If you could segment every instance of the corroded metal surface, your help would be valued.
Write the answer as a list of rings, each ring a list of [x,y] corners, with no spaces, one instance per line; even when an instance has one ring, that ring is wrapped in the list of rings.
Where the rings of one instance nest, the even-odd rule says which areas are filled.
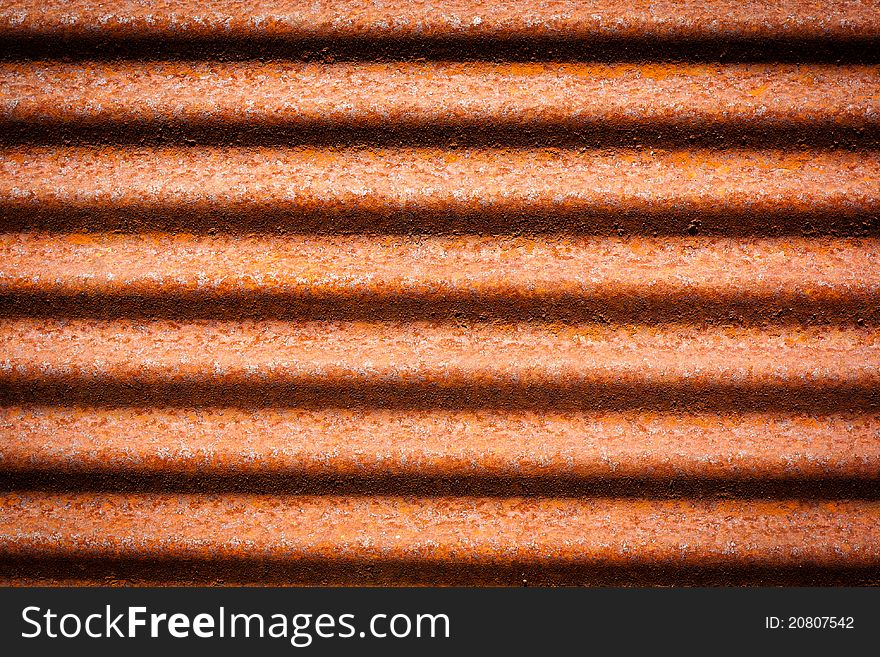
[[[644,381],[646,386],[683,385],[811,386],[864,385],[869,392],[880,380],[880,332],[872,328],[778,328],[770,330],[676,327],[573,325],[541,327],[522,323],[507,325],[452,325],[421,322],[371,323],[248,321],[115,321],[22,319],[0,321],[0,348],[3,354],[1,378],[7,385],[52,378],[100,382],[114,380],[149,383],[227,382],[319,382],[346,384],[469,386],[475,388],[507,384],[527,389],[532,385],[623,384]]]
[[[29,134],[42,125],[49,135],[98,135],[110,124],[113,139],[119,139],[127,126],[132,139],[183,134],[191,138],[219,140],[242,137],[279,141],[316,136],[343,141],[350,130],[376,138],[386,131],[409,140],[472,139],[472,132],[489,128],[485,138],[508,142],[517,132],[529,134],[536,143],[578,136],[582,141],[618,138],[627,130],[639,141],[705,132],[716,133],[719,141],[759,136],[763,140],[843,138],[880,125],[880,69],[876,66],[799,65],[587,64],[531,63],[512,64],[456,63],[333,64],[180,62],[134,63],[47,63],[0,64],[0,117],[8,131],[23,126]]]
[[[231,38],[238,36],[301,36],[323,34],[330,36],[366,36],[401,35],[413,37],[470,35],[544,35],[637,37],[643,35],[721,37],[740,34],[762,36],[786,35],[823,37],[873,35],[880,33],[880,23],[874,3],[869,0],[818,1],[814,0],[778,0],[771,2],[724,0],[709,0],[695,4],[675,2],[603,0],[586,5],[576,0],[558,0],[536,3],[525,0],[505,0],[490,3],[456,0],[438,6],[431,2],[396,0],[389,2],[334,1],[302,2],[298,0],[247,2],[232,0],[146,2],[137,0],[117,0],[107,5],[97,5],[89,0],[41,2],[37,5],[29,0],[6,1],[0,17],[6,32],[63,35],[101,34],[111,36],[129,36],[155,32],[169,37],[180,33]]]
[[[880,156],[876,153],[726,150],[644,151],[591,151],[548,149],[373,149],[345,150],[261,148],[247,149],[225,148],[59,148],[2,149],[0,205],[3,209],[88,208],[93,212],[137,206],[160,209],[167,205],[218,211],[236,209],[350,211],[390,213],[426,209],[437,212],[576,211],[601,213],[610,217],[628,212],[670,212],[680,206],[695,213],[712,210],[803,213],[811,210],[869,214],[880,210],[880,194],[875,183],[880,172]]]
[[[880,476],[880,418],[872,415],[723,414],[601,413],[519,412],[355,409],[128,408],[4,407],[0,420],[4,437],[2,463],[4,470],[46,486],[57,471],[89,475],[91,487],[120,485],[113,479],[128,471],[139,475],[125,484],[134,488],[159,486],[243,488],[232,476],[262,476],[267,490],[328,486],[358,489],[359,478],[367,478],[367,488],[401,484],[420,477],[438,487],[450,478],[462,477],[460,488],[475,490],[498,482],[515,489],[518,481],[564,493],[578,490],[576,478],[588,478],[586,489],[600,489],[610,481],[617,492],[626,492],[626,479],[640,479],[644,488],[633,491],[637,495],[660,491],[663,483],[695,484],[715,478],[718,488],[751,482],[756,489],[778,479],[777,492],[794,487],[801,478],[817,490],[825,479],[840,484],[842,479]],[[149,476],[178,475],[178,479],[149,480]]]
[[[449,317],[516,320],[726,323],[733,325],[781,322],[876,324],[880,309],[880,246],[875,239],[766,238],[747,242],[726,238],[602,238],[546,235],[540,238],[459,236],[390,237],[344,236],[205,236],[153,233],[146,235],[8,233],[0,236],[0,293],[6,315],[52,315],[105,317],[233,318],[268,316],[308,319],[425,319]]]
[[[587,500],[460,498],[339,498],[332,496],[287,498],[270,496],[66,495],[19,493],[0,498],[4,521],[0,526],[0,548],[6,553],[27,555],[166,556],[188,558],[232,557],[382,561],[389,553],[402,560],[485,562],[582,561],[698,564],[739,561],[784,566],[834,564],[844,557],[854,565],[873,565],[880,557],[880,507],[877,503],[697,501],[637,502],[599,498]]]
[[[878,584],[880,552],[880,16],[873,2],[523,2],[256,2],[23,2],[0,6],[0,553],[1,584]]]
[[[264,231],[401,232],[447,229],[463,232],[560,231],[634,231],[656,233],[743,232],[837,232],[838,222],[852,222],[841,232],[878,234],[880,151],[682,150],[479,149],[397,148],[330,149],[304,148],[118,148],[29,147],[0,149],[0,213],[16,228],[154,229]]]

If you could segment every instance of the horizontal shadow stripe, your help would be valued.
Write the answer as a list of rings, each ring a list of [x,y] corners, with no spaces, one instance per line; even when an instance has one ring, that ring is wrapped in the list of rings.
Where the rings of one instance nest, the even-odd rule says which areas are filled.
[[[496,204],[478,209],[464,207],[453,212],[418,208],[373,210],[366,208],[313,209],[278,206],[203,209],[180,203],[129,204],[117,207],[94,207],[66,204],[16,204],[0,202],[0,230],[9,232],[29,230],[54,232],[111,231],[130,233],[158,231],[210,234],[224,233],[235,234],[461,234],[470,233],[513,234],[639,235],[658,236],[718,235],[735,237],[812,236],[869,237],[880,236],[880,215],[872,207],[802,208],[744,208],[740,206],[676,208],[647,203],[643,208],[607,212],[586,206],[581,209],[550,209],[524,203],[506,205]]]
[[[190,320],[264,318],[311,321],[412,321],[454,319],[481,321],[595,322],[616,324],[707,323],[726,323],[742,325],[842,323],[864,326],[880,324],[880,293],[855,292],[842,295],[753,294],[713,295],[682,289],[678,292],[652,293],[640,287],[582,296],[571,294],[434,294],[430,295],[338,294],[323,296],[265,291],[235,293],[187,292],[163,292],[160,287],[153,292],[131,294],[10,292],[0,293],[0,317],[92,318],[96,319],[153,318]]]
[[[186,560],[153,556],[141,558],[85,558],[24,555],[19,557],[0,557],[0,573],[7,579],[19,578],[23,581],[71,579],[100,585],[167,583],[179,584],[346,585],[440,585],[576,586],[582,585],[632,586],[805,585],[878,585],[880,578],[877,567],[848,566],[844,563],[834,567],[800,566],[781,566],[758,563],[735,563],[678,566],[666,563],[609,566],[601,563],[570,563],[554,561],[543,563],[493,563],[481,564],[387,559],[379,562],[340,559],[334,560],[308,560],[236,559]]]
[[[774,384],[723,383],[625,383],[599,379],[582,383],[527,383],[512,381],[492,383],[399,383],[369,379],[347,382],[335,382],[322,377],[269,381],[254,379],[230,381],[189,380],[174,382],[79,378],[47,375],[37,378],[26,378],[5,374],[0,377],[0,404],[70,404],[106,408],[164,406],[170,407],[295,408],[479,409],[568,411],[653,409],[666,411],[747,412],[767,411],[824,413],[877,411],[880,404],[880,388],[871,382],[828,385],[805,381]]]
[[[880,38],[875,34],[810,37],[733,35],[726,37],[664,37],[647,34],[607,35],[596,34],[588,37],[517,35],[502,37],[481,36],[353,37],[340,35],[319,37],[292,36],[276,38],[258,34],[251,36],[222,33],[180,36],[169,31],[148,35],[109,36],[97,30],[93,33],[71,36],[50,32],[33,35],[9,33],[0,36],[0,58],[7,60],[39,59],[96,60],[132,59],[147,60],[172,59],[209,59],[232,60],[265,59],[293,59],[318,62],[370,60],[379,61],[422,59],[473,61],[646,61],[799,62],[805,63],[824,62],[871,63],[880,61]]]
[[[726,122],[670,119],[638,119],[616,124],[588,118],[555,123],[526,120],[436,122],[395,122],[391,124],[376,124],[298,121],[295,117],[276,121],[242,118],[239,122],[182,120],[162,121],[145,119],[134,123],[85,119],[29,122],[0,119],[0,145],[57,144],[62,145],[134,144],[141,145],[192,144],[215,146],[297,146],[308,145],[324,147],[372,145],[385,147],[406,146],[472,147],[647,148],[677,149],[690,147],[713,148],[735,147],[782,148],[793,145],[828,148],[880,148],[880,125],[849,126],[841,124],[833,118],[795,121],[752,119]]]
[[[246,493],[289,495],[332,495],[365,496],[387,495],[493,497],[543,497],[566,498],[607,497],[658,500],[684,497],[729,499],[880,500],[880,478],[827,475],[822,477],[781,476],[774,478],[732,477],[621,477],[617,476],[583,477],[562,474],[541,476],[509,474],[463,475],[382,474],[380,468],[357,475],[328,473],[319,475],[288,470],[259,473],[236,471],[231,466],[223,470],[177,471],[172,464],[161,470],[140,468],[84,468],[73,465],[64,469],[11,469],[0,466],[0,490],[55,492],[197,493],[203,494]]]

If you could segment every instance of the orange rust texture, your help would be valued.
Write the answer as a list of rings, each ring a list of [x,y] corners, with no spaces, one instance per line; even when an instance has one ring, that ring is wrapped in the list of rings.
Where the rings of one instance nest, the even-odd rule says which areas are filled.
[[[880,504],[843,502],[669,501],[648,502],[597,498],[592,500],[380,497],[344,498],[329,496],[291,498],[260,495],[215,496],[167,495],[67,495],[12,492],[0,498],[0,550],[7,554],[44,556],[221,558],[228,557],[381,561],[392,555],[400,560],[498,563],[521,562],[601,562],[610,564],[711,565],[733,562],[760,565],[831,565],[844,559],[852,565],[875,565],[880,557]]]
[[[470,63],[438,63],[350,64],[157,62],[153,63],[49,63],[7,63],[0,65],[0,118],[9,123],[68,125],[135,125],[142,130],[151,122],[194,129],[215,124],[226,128],[243,123],[251,127],[334,125],[340,127],[424,128],[510,124],[565,128],[660,127],[667,124],[692,130],[730,124],[746,135],[750,129],[788,124],[802,129],[817,125],[864,128],[880,125],[880,70],[877,66],[688,64],[617,64],[611,65],[540,63],[510,64]]]
[[[516,477],[580,477],[610,479],[716,478],[727,483],[757,479],[812,480],[815,487],[823,478],[880,477],[880,418],[873,415],[823,416],[780,414],[665,414],[647,411],[626,413],[494,412],[490,410],[412,411],[333,409],[140,408],[12,407],[0,409],[0,431],[4,437],[0,463],[5,471],[49,475],[58,471],[108,475],[187,475],[198,479],[211,474],[227,476],[270,475],[265,487],[284,490],[292,477],[508,477],[507,485],[514,485]],[[477,488],[480,480],[471,480],[468,485]]]
[[[115,37],[157,34],[165,36],[298,37],[321,35],[340,37],[400,36],[418,38],[437,36],[560,36],[585,38],[611,35],[627,39],[643,36],[720,38],[742,35],[750,36],[837,37],[880,33],[880,20],[872,0],[823,2],[815,0],[778,0],[773,2],[730,0],[708,0],[696,4],[649,0],[604,0],[587,4],[574,0],[554,0],[538,3],[527,0],[504,0],[490,3],[459,0],[441,3],[403,0],[375,2],[324,0],[313,2],[263,0],[244,3],[235,0],[161,1],[116,0],[107,6],[85,0],[40,2],[37,6],[31,0],[14,0],[4,3],[0,18],[3,33],[66,36],[87,36],[95,33]]]
[[[564,236],[522,237],[435,236],[401,237],[293,235],[272,237],[154,233],[134,235],[103,233],[45,234],[29,232],[0,234],[0,294],[76,296],[86,293],[106,298],[129,294],[143,299],[186,293],[212,295],[221,307],[225,298],[241,295],[277,294],[279,305],[307,298],[335,300],[342,306],[349,297],[371,299],[377,317],[381,317],[381,300],[412,298],[428,303],[461,297],[471,303],[485,297],[515,304],[517,299],[554,300],[600,299],[606,303],[621,297],[632,300],[653,295],[671,305],[678,296],[693,305],[715,299],[740,299],[743,306],[799,303],[811,307],[857,299],[851,319],[870,313],[870,306],[880,303],[880,241],[873,239],[840,239],[768,238],[746,241],[721,238],[607,238]]]
[[[325,382],[329,384],[458,385],[478,387],[506,384],[520,386],[642,383],[659,386],[740,384],[759,386],[815,386],[854,385],[875,388],[880,380],[880,332],[873,328],[787,327],[767,330],[714,328],[577,325],[544,327],[525,324],[465,326],[422,322],[379,323],[248,321],[117,321],[21,319],[0,321],[1,376],[8,384],[49,378],[152,383],[195,382]]]
[[[467,323],[211,320],[173,321],[17,319],[0,321],[2,401],[15,403],[48,401],[115,407],[155,404],[177,406],[300,407],[476,408],[550,410],[626,410],[638,408],[745,411],[855,412],[876,407],[880,372],[880,342],[875,328],[783,327],[769,329],[669,326],[552,325]]]
[[[750,213],[803,212],[876,213],[880,208],[880,192],[876,183],[880,170],[880,154],[873,152],[710,150],[656,151],[591,151],[548,149],[465,149],[453,151],[425,148],[339,150],[306,148],[105,148],[32,147],[0,149],[0,208],[5,210],[86,209],[93,213],[139,209],[193,211],[299,211],[389,213],[426,210],[438,213],[597,212],[611,219],[618,215],[677,211]]]

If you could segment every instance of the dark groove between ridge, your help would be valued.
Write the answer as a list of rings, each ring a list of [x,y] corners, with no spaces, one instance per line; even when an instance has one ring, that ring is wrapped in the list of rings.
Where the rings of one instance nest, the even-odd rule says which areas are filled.
[[[824,477],[782,476],[772,478],[737,475],[726,477],[644,477],[552,475],[488,474],[435,475],[414,472],[409,474],[367,473],[355,475],[336,474],[331,471],[320,474],[291,470],[264,472],[207,471],[176,471],[172,465],[161,471],[136,467],[91,468],[74,465],[63,469],[27,468],[6,468],[0,464],[0,491],[33,491],[66,493],[195,493],[202,494],[253,493],[279,495],[413,496],[525,497],[579,498],[600,497],[658,500],[687,497],[703,499],[822,500],[858,499],[880,501],[880,478],[829,475]]]
[[[0,573],[10,578],[35,579],[80,579],[110,585],[143,582],[172,582],[179,586],[188,582],[216,585],[231,584],[284,585],[417,585],[610,586],[648,586],[825,585],[879,585],[878,568],[842,564],[835,566],[800,565],[784,566],[763,563],[682,565],[666,563],[619,565],[592,562],[574,563],[569,562],[517,563],[428,562],[419,560],[389,559],[378,561],[347,559],[308,559],[290,560],[266,558],[213,558],[209,560],[185,559],[155,555],[147,557],[108,557],[46,556],[39,554],[24,554],[17,556],[0,556]]]
[[[422,208],[372,211],[362,208],[322,210],[299,207],[276,206],[232,208],[205,208],[183,203],[131,204],[115,208],[43,203],[35,204],[0,202],[0,231],[21,231],[74,232],[83,231],[132,233],[155,231],[182,232],[200,234],[412,234],[541,234],[682,236],[717,235],[736,237],[815,236],[863,237],[880,236],[880,209],[859,207],[746,209],[736,205],[706,209],[654,207],[647,203],[644,208],[610,213],[585,207],[579,210],[550,209],[520,204],[443,212]]]
[[[34,378],[4,376],[0,377],[0,404],[9,405],[61,403],[106,408],[163,406],[169,407],[288,408],[382,408],[408,410],[439,409],[474,409],[570,411],[650,409],[668,411],[756,412],[761,411],[826,413],[849,412],[877,412],[880,407],[880,387],[866,383],[823,385],[804,381],[769,385],[756,383],[725,384],[626,382],[598,379],[580,383],[511,381],[485,384],[465,382],[401,383],[367,379],[345,382],[333,382],[321,377],[303,377],[269,382],[244,379],[215,382],[208,380],[192,380],[177,382],[145,382],[127,379],[96,378],[90,379],[47,375]]]
[[[337,294],[322,296],[300,293],[265,292],[217,293],[204,292],[104,293],[0,292],[0,317],[83,318],[109,320],[125,318],[193,320],[202,319],[235,320],[248,318],[316,321],[428,321],[453,320],[511,322],[527,321],[618,324],[713,323],[756,326],[787,324],[808,325],[837,323],[847,325],[880,326],[880,292],[875,294],[854,292],[829,298],[785,293],[739,295],[702,294],[684,289],[658,293],[635,287],[629,290],[579,295],[562,293],[531,296],[513,293],[441,295]]]
[[[188,120],[166,121],[145,120],[135,123],[104,122],[96,120],[22,122],[0,118],[0,145],[114,145],[125,144],[143,146],[176,145],[234,146],[401,147],[485,148],[502,146],[529,148],[653,148],[674,150],[680,148],[783,148],[880,149],[880,123],[857,126],[842,126],[832,118],[791,122],[755,119],[721,122],[657,119],[614,124],[598,120],[580,120],[567,123],[545,123],[530,121],[397,122],[385,125],[365,125],[358,123],[278,121],[202,121]]]
[[[834,63],[875,63],[880,61],[880,35],[869,34],[846,37],[751,37],[746,35],[706,38],[592,35],[588,38],[523,35],[504,37],[348,37],[344,36],[275,38],[256,35],[250,37],[221,34],[206,36],[175,36],[169,32],[119,38],[98,34],[66,35],[49,31],[44,34],[23,34],[8,31],[0,36],[0,60],[30,60],[47,59],[78,60],[161,59],[206,60],[291,59],[322,62],[372,60],[387,61],[430,59],[454,61],[680,61]]]

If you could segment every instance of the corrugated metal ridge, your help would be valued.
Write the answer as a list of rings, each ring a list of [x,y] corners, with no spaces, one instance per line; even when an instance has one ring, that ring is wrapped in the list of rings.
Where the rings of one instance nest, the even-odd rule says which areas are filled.
[[[425,143],[447,141],[497,143],[521,141],[538,145],[578,140],[613,145],[624,137],[636,143],[713,138],[720,144],[747,141],[765,148],[769,142],[831,143],[861,139],[880,122],[880,70],[877,66],[816,64],[806,68],[793,64],[645,64],[414,62],[322,64],[290,62],[91,62],[81,63],[48,62],[0,64],[0,86],[8,98],[0,113],[8,140],[17,130],[32,140],[36,130],[45,139],[96,140],[112,125],[113,138],[134,140],[186,138],[214,142],[240,140],[274,143],[312,141],[343,142],[354,138]]]
[[[403,35],[419,38],[434,35],[526,35],[557,34],[586,37],[613,34],[631,38],[644,34],[680,36],[700,35],[714,40],[729,34],[814,36],[824,38],[839,36],[876,36],[880,31],[880,20],[871,1],[848,0],[829,3],[812,0],[778,0],[774,2],[707,0],[695,6],[676,2],[602,0],[585,5],[574,0],[554,0],[537,4],[526,0],[505,0],[490,3],[454,0],[439,8],[431,2],[402,0],[370,2],[320,0],[306,3],[295,0],[251,2],[244,6],[234,0],[144,2],[137,0],[119,0],[100,6],[86,0],[52,0],[35,5],[27,0],[8,1],[0,15],[0,25],[13,34],[132,36],[148,33],[171,37],[182,32],[228,38],[239,36],[282,36],[321,35],[341,37],[355,35]]]
[[[361,148],[101,147],[25,147],[0,149],[0,206],[10,227],[53,230],[145,230],[269,232],[430,232],[438,230],[483,233],[572,231],[665,234],[810,234],[877,235],[878,229],[880,151],[773,150],[733,149],[646,150],[520,149]]]
[[[470,569],[489,577],[492,567],[550,565],[555,571],[599,564],[624,571],[642,568],[715,569],[737,564],[760,570],[833,567],[845,558],[853,568],[873,566],[878,558],[876,517],[880,510],[876,502],[775,503],[740,501],[669,501],[649,503],[599,498],[580,500],[489,498],[320,497],[143,495],[62,495],[27,493],[0,497],[4,518],[16,518],[14,523],[0,524],[4,554],[31,559],[36,565],[75,557],[112,563],[139,562],[160,567],[168,559],[184,565],[173,579],[187,579],[187,565],[194,561],[237,566],[258,580],[273,570],[311,577],[316,564],[344,563],[351,571],[374,570],[380,579],[385,568],[402,572],[397,581],[419,580],[419,572]],[[320,577],[333,578],[335,573],[329,567]],[[21,533],[21,524],[34,528]]]
[[[207,381],[221,383],[328,381],[342,384],[439,385],[503,385],[506,381],[527,391],[532,385],[603,384],[611,386],[644,380],[645,387],[732,385],[799,387],[808,384],[811,390],[837,385],[863,386],[869,391],[877,384],[880,341],[874,328],[806,328],[748,329],[579,325],[538,327],[524,323],[505,325],[470,324],[333,322],[227,321],[195,320],[183,324],[173,321],[17,319],[0,322],[4,381],[12,382],[61,378],[165,383]],[[755,361],[749,347],[759,347],[763,359]]]
[[[113,148],[32,147],[2,150],[0,201],[5,208],[51,209],[82,206],[98,209],[151,204],[158,208],[175,203],[229,209],[256,207],[283,210],[370,210],[396,212],[423,207],[439,212],[497,208],[518,211],[597,211],[606,215],[627,212],[668,212],[680,206],[698,211],[716,208],[762,213],[780,208],[803,213],[806,208],[865,214],[876,212],[880,195],[874,183],[880,170],[880,154],[835,151],[725,150],[642,151],[633,149],[600,151],[573,149],[401,149],[229,148]]]
[[[580,236],[435,236],[294,235],[90,234],[53,234],[27,232],[0,234],[0,295],[10,316],[220,318],[267,317],[294,319],[402,320],[442,318],[551,321],[681,322],[731,322],[742,324],[839,322],[876,325],[880,308],[880,244],[876,239],[768,238],[746,241],[728,238],[615,238]]]
[[[246,556],[250,558],[326,559],[341,558],[381,562],[390,552],[402,560],[447,560],[462,552],[465,561],[579,561],[676,563],[741,561],[785,565],[835,564],[843,556],[858,565],[874,565],[879,557],[878,503],[800,503],[663,501],[651,504],[598,498],[587,501],[460,498],[447,499],[302,497],[287,499],[264,495],[207,498],[196,496],[53,495],[26,493],[3,496],[0,504],[16,522],[0,525],[5,553],[41,556],[54,555],[176,557]],[[5,538],[28,519],[40,528],[10,540]],[[746,534],[752,540],[746,545],[735,545]],[[845,526],[836,520],[842,513],[849,519]],[[69,537],[59,546],[58,534]],[[815,536],[815,527],[825,531]]]
[[[268,491],[318,490],[392,492],[415,480],[442,490],[549,492],[563,497],[604,490],[624,496],[668,497],[689,490],[711,496],[739,489],[780,494],[799,489],[813,496],[832,495],[880,473],[880,447],[876,438],[877,416],[850,413],[818,417],[789,413],[703,413],[674,416],[653,411],[563,413],[558,411],[441,410],[232,408],[209,407],[182,412],[167,408],[90,408],[38,406],[5,406],[0,421],[5,436],[3,466],[22,481],[47,483],[49,473],[63,470],[87,490],[247,490],[249,480],[260,480]],[[62,479],[51,488],[64,487]],[[126,472],[134,476],[120,482]]]
[[[880,16],[871,2],[705,2],[505,2],[256,3],[24,2],[0,7],[0,347],[0,584],[86,584],[877,584],[880,570],[880,72]]]

